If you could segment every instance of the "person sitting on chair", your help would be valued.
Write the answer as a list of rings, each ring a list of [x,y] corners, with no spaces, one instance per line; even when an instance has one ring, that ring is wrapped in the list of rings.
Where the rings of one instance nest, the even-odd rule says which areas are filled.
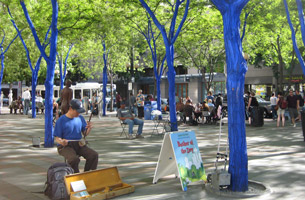
[[[122,101],[120,109],[118,109],[117,114],[118,114],[118,118],[124,122],[125,123],[129,125],[129,139],[133,139],[132,135],[133,131],[133,126],[135,125],[139,125],[137,133],[136,138],[145,138],[140,134],[142,134],[143,124],[144,126],[144,121],[134,117],[132,113],[129,109],[126,109],[124,101],[123,103]]]
[[[74,170],[75,174],[79,172],[79,168],[78,166],[80,161],[79,156],[83,156],[86,160],[84,171],[94,170],[97,168],[98,160],[98,153],[90,148],[85,144],[80,141],[82,138],[82,131],[85,137],[90,133],[92,127],[92,123],[88,121],[87,123],[84,118],[80,113],[85,112],[85,109],[81,107],[81,102],[76,99],[71,99],[69,109],[66,114],[61,116],[56,122],[54,131],[54,135],[55,139],[58,144],[57,148],[60,155],[64,157]]]

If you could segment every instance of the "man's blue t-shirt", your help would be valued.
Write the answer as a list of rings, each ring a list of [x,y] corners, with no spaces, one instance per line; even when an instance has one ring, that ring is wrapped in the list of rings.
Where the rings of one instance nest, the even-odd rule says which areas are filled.
[[[83,116],[80,115],[79,117],[71,118],[69,118],[65,115],[63,115],[57,120],[54,131],[54,137],[57,137],[69,140],[80,140],[82,137],[81,131],[84,131],[87,124]]]

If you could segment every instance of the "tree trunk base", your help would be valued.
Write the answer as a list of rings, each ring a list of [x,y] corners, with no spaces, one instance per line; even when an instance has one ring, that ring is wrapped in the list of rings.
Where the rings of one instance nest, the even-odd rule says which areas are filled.
[[[266,186],[263,184],[258,182],[252,181],[248,181],[248,190],[244,192],[237,192],[233,191],[228,188],[217,188],[213,187],[213,185],[209,183],[205,185],[205,188],[208,193],[212,193],[212,194],[235,199],[236,198],[248,198],[260,196],[269,194],[272,192],[270,187]]]

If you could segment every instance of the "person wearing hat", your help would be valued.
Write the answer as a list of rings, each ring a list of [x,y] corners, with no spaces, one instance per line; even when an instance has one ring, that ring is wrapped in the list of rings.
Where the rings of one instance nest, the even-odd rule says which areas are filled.
[[[54,133],[55,140],[58,144],[57,148],[60,155],[64,157],[74,170],[75,174],[79,172],[79,168],[78,166],[80,161],[79,156],[83,156],[86,160],[84,171],[94,170],[97,168],[98,160],[98,153],[90,148],[86,144],[82,144],[80,141],[82,138],[82,131],[85,137],[90,133],[92,127],[92,123],[88,121],[86,122],[84,118],[80,113],[86,112],[82,106],[80,101],[76,99],[72,99],[70,102],[70,106],[68,112],[60,117],[56,122]]]
[[[143,93],[142,95],[142,90],[139,90],[139,92],[136,98],[137,105],[138,109],[138,118],[142,119],[144,116],[144,101],[145,99]]]

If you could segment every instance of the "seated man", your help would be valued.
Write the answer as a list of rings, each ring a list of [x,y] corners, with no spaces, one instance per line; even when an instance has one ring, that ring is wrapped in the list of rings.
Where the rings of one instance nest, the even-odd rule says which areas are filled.
[[[129,139],[133,139],[132,135],[133,131],[133,128],[134,124],[138,126],[139,124],[137,133],[136,138],[145,138],[141,135],[142,133],[142,131],[144,123],[143,120],[142,120],[135,118],[130,110],[125,108],[125,103],[121,103],[121,106],[119,110],[118,108],[118,118],[124,122],[125,123],[129,125]]]
[[[91,122],[86,122],[83,116],[79,114],[85,112],[84,108],[81,107],[81,103],[78,99],[74,99],[70,101],[70,106],[67,113],[59,118],[56,122],[54,133],[55,139],[58,144],[58,153],[64,157],[74,170],[75,174],[79,172],[79,168],[78,166],[80,161],[79,156],[83,156],[86,160],[84,171],[94,170],[97,168],[98,160],[98,153],[79,141],[82,139],[82,130],[86,136],[91,132],[92,126]]]
[[[35,97],[36,107],[37,114],[39,111],[40,108],[42,115],[44,111],[43,99],[40,94],[37,94],[36,99]]]
[[[194,107],[191,105],[185,105],[184,107],[184,111],[183,114],[184,112],[183,120],[185,124],[186,122],[186,118],[189,117],[189,120],[191,124],[193,121],[193,115]]]
[[[14,115],[15,114],[17,114],[18,105],[17,104],[17,100],[13,100],[15,101],[12,101],[11,105],[9,106],[10,110],[10,114],[12,114],[14,109]]]

